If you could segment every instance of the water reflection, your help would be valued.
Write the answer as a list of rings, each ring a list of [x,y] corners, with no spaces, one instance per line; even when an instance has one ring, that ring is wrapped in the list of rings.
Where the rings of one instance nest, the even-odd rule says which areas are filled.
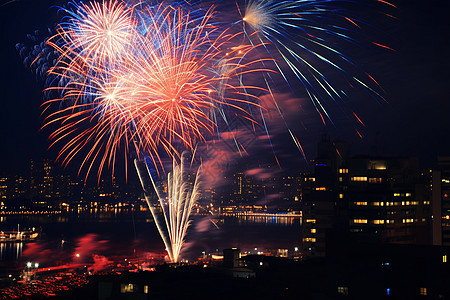
[[[20,260],[22,256],[23,248],[23,242],[15,242],[13,243],[0,243],[0,260],[3,261],[8,261],[12,259],[16,260]]]
[[[65,217],[61,216],[58,216],[57,221],[59,223],[63,223],[68,222],[69,219],[68,218],[64,216]]]
[[[244,215],[242,216],[237,216],[236,218],[239,224],[247,224],[251,223],[258,224],[274,225],[289,226],[300,223],[300,218],[295,217],[275,216],[258,216],[248,215]]]
[[[101,222],[109,222],[118,223],[134,218],[143,222],[151,216],[148,211],[141,211],[131,207],[123,208],[108,207],[106,208],[89,208],[80,207],[68,210],[63,210],[61,214],[54,214],[50,215],[46,214],[22,215],[12,215],[7,217],[0,217],[1,230],[10,230],[13,223],[22,225],[34,224],[65,223]]]
[[[33,242],[18,242],[0,243],[0,262],[12,264],[30,257],[30,248],[39,249],[32,253],[41,253],[44,248],[57,256],[72,255],[81,237],[91,234],[99,235],[101,241],[110,241],[104,244],[100,243],[98,247],[105,247],[101,252],[129,251],[131,246],[148,251],[160,248],[162,244],[149,211],[129,207],[87,208],[75,207],[58,215],[21,215],[7,216],[7,221],[0,224],[2,230],[17,230],[17,224],[20,224],[20,228],[30,228],[35,227],[40,234],[40,238]],[[301,219],[298,215],[294,217],[270,215],[242,215],[236,216],[216,217],[217,227],[212,227],[206,232],[194,230],[198,227],[193,226],[191,231],[192,235],[190,241],[204,245],[205,238],[211,247],[227,248],[231,245],[263,245],[268,248],[290,247],[297,243],[301,226]],[[193,224],[205,218],[205,216],[193,216]],[[209,224],[210,220],[205,220]],[[284,230],[279,230],[281,226]]]
[[[14,243],[14,246],[16,250],[16,260],[19,260],[20,257],[21,259],[23,247],[23,243],[21,242],[19,243]]]

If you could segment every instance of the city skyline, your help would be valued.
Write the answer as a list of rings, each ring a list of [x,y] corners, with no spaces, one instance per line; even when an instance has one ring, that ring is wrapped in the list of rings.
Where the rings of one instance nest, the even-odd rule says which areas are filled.
[[[80,1],[58,0],[0,0],[0,125],[0,298],[123,299],[211,298],[224,299],[342,299],[441,299],[450,297],[450,260],[450,135],[448,128],[450,77],[447,73],[450,46],[448,0],[294,0],[284,1],[246,0],[200,1],[102,0]]]

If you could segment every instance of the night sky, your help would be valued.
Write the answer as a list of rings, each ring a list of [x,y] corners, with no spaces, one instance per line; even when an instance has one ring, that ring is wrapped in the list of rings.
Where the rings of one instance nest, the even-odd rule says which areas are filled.
[[[416,155],[420,157],[424,167],[432,167],[438,155],[450,155],[449,107],[450,83],[448,55],[450,51],[450,19],[448,15],[450,4],[448,0],[391,0],[398,7],[394,12],[398,20],[380,24],[382,18],[373,21],[381,30],[385,31],[384,42],[396,51],[365,52],[356,48],[353,57],[376,78],[386,92],[385,97],[389,103],[379,105],[371,98],[363,95],[356,100],[358,113],[366,126],[363,132],[363,139],[359,138],[346,119],[338,116],[335,121],[335,127],[322,125],[319,117],[312,109],[310,104],[303,102],[301,111],[292,119],[292,128],[301,141],[309,160],[314,158],[316,144],[323,134],[328,134],[333,139],[347,140],[352,144],[353,154],[366,154],[386,156],[403,156]],[[61,2],[46,0],[24,0],[8,1],[2,0],[0,8],[0,41],[1,45],[0,66],[0,97],[1,101],[0,118],[0,173],[11,172],[25,168],[30,158],[39,159],[44,157],[55,159],[55,151],[48,151],[47,130],[38,130],[42,124],[41,109],[43,83],[36,80],[35,75],[25,67],[15,47],[17,43],[27,42],[27,34],[53,26],[58,21],[55,7]],[[294,144],[281,129],[274,141],[282,166],[302,166],[302,159]],[[268,151],[250,150],[259,161],[273,161],[273,155]]]

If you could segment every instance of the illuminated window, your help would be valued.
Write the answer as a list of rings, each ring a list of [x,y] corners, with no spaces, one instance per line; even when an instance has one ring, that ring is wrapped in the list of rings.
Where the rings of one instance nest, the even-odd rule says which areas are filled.
[[[314,190],[319,191],[326,191],[326,187],[316,187],[316,189]]]
[[[369,183],[382,183],[382,178],[369,178]]]
[[[373,202],[372,205],[375,206],[380,206],[380,202]]]
[[[144,285],[144,293],[147,294],[148,294],[149,289],[148,285]]]
[[[348,173],[348,169],[339,169],[339,173],[342,174],[347,174]]]
[[[430,201],[424,201],[423,204],[426,205],[430,205]]]
[[[360,182],[367,181],[367,177],[351,177],[351,181],[358,181]]]
[[[410,193],[406,193],[405,196],[407,197],[411,197],[413,195]]]
[[[367,224],[368,222],[368,220],[366,219],[354,219],[353,222],[355,224]]]
[[[121,284],[121,293],[135,292],[135,290],[136,286],[133,284]]]
[[[399,197],[402,195],[399,193],[394,193],[394,197]]]
[[[316,233],[316,229],[311,229],[311,233]]]
[[[423,287],[422,286],[419,290],[419,294],[423,296],[426,296],[427,294],[427,288]]]
[[[345,196],[343,194],[339,194],[339,198],[341,199]]]
[[[414,219],[402,219],[402,223],[413,223],[414,221]]]
[[[306,223],[311,223],[315,224],[316,223],[316,219],[306,219]]]
[[[310,242],[315,243],[316,242],[316,238],[303,238],[303,242]]]
[[[338,289],[338,294],[344,295],[348,295],[348,287],[343,287],[339,286]]]
[[[360,206],[367,206],[367,202],[354,202],[355,205]]]
[[[443,263],[447,263],[447,255],[443,255],[442,257],[442,261]]]
[[[385,223],[385,220],[373,220],[373,224],[378,224],[376,225],[383,224]]]
[[[343,180],[343,178],[341,177],[339,177],[339,182],[342,182]]]
[[[386,220],[386,223],[389,224],[393,224],[394,222],[394,220]]]
[[[391,291],[391,289],[389,288],[386,289],[386,294],[389,295],[390,295]]]

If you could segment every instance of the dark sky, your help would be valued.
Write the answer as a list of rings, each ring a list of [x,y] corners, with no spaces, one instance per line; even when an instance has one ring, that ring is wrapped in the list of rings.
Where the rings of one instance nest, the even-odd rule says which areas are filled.
[[[360,140],[346,120],[337,119],[335,127],[329,126],[325,128],[321,125],[319,117],[311,112],[307,104],[300,115],[304,120],[303,124],[308,130],[301,130],[299,126],[296,133],[301,140],[309,158],[314,158],[315,146],[323,133],[327,133],[333,138],[351,141],[354,154],[376,154],[386,156],[400,156],[417,155],[421,157],[424,167],[431,167],[438,155],[450,155],[450,124],[448,115],[450,111],[450,82],[449,71],[450,35],[449,0],[391,0],[399,7],[394,12],[399,20],[376,25],[386,32],[385,41],[397,51],[366,52],[356,49],[354,56],[370,73],[374,75],[385,90],[388,104],[379,105],[370,98],[362,98],[357,101],[358,113],[367,125]],[[10,1],[0,0],[0,41],[1,45],[0,66],[0,97],[1,101],[0,118],[0,173],[23,169],[30,158],[38,159],[44,157],[55,159],[55,153],[48,150],[47,131],[39,131],[42,121],[40,105],[42,101],[42,82],[37,81],[33,73],[25,68],[23,62],[15,48],[16,43],[26,42],[28,33],[33,33],[36,29],[45,30],[56,22],[56,9],[51,7],[58,1],[44,0],[22,0]],[[290,142],[282,143],[283,137],[278,140],[280,155],[285,158],[283,164],[292,159],[298,165],[301,158],[294,145]]]

